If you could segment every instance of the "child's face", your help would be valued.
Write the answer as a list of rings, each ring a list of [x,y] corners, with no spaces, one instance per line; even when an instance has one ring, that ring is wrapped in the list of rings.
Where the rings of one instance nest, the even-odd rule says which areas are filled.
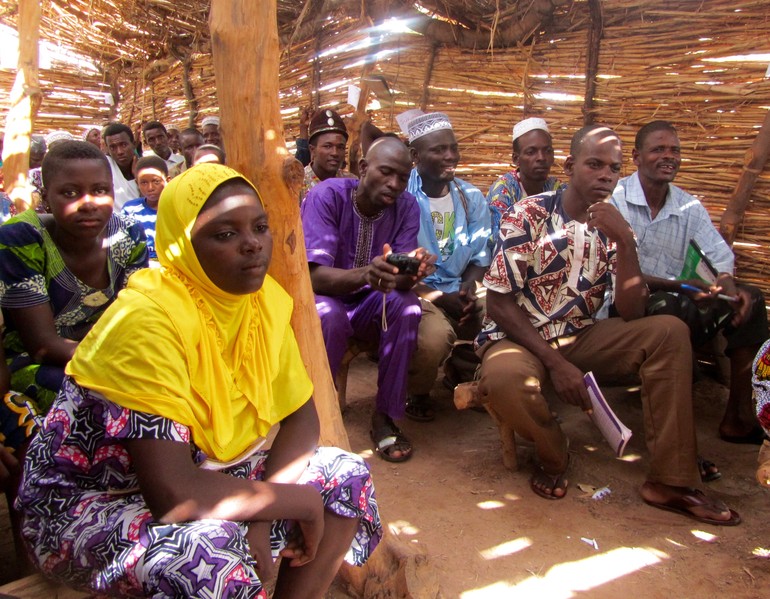
[[[63,161],[45,185],[45,196],[57,226],[71,236],[78,239],[99,236],[113,213],[113,190],[111,172],[107,164],[97,159],[75,159]]]
[[[261,288],[270,262],[272,251],[272,239],[266,214],[256,193],[248,185],[239,183],[225,186],[217,191],[209,198],[199,214],[191,232],[192,244],[201,267],[212,282],[223,291],[238,295],[253,293]]]
[[[156,168],[148,167],[138,171],[136,178],[141,195],[146,198],[148,205],[153,208],[157,208],[158,201],[161,194],[167,183],[167,179],[164,173]]]

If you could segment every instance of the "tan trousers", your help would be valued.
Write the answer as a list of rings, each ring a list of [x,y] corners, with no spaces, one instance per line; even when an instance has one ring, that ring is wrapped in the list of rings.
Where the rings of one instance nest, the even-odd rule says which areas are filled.
[[[412,395],[429,394],[436,380],[439,368],[447,358],[451,359],[455,342],[465,340],[470,344],[480,330],[485,307],[485,296],[481,295],[477,303],[483,307],[478,313],[477,317],[461,326],[432,302],[420,299],[422,313],[418,332],[417,345],[410,363],[408,382],[408,393]],[[458,362],[455,365],[462,371],[476,366]],[[473,371],[468,378],[472,378]]]
[[[560,339],[552,344],[566,359],[584,372],[592,371],[600,383],[621,382],[637,376],[641,378],[645,436],[650,458],[647,480],[677,486],[691,486],[697,479],[696,458],[697,454],[691,393],[692,361],[688,327],[676,318],[669,316],[651,316],[628,322],[618,318],[603,320],[574,336]],[[498,416],[519,434],[534,443],[540,463],[548,473],[562,472],[566,466],[566,438],[540,390],[549,377],[541,361],[523,347],[505,339],[483,346],[480,386],[481,397]]]

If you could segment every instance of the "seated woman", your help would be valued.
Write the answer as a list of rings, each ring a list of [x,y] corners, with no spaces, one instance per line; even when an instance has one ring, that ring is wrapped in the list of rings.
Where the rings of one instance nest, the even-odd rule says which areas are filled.
[[[148,265],[146,243],[141,226],[113,213],[112,181],[110,167],[104,154],[87,142],[67,141],[59,143],[45,155],[42,168],[46,199],[52,214],[40,214],[27,210],[0,226],[0,301],[6,325],[3,343],[11,374],[11,389],[24,394],[36,402],[41,413],[45,413],[57,395],[64,375],[64,368],[82,339],[124,286],[130,273]]]
[[[382,537],[371,478],[363,459],[334,448],[317,448],[319,426],[308,379],[290,323],[292,299],[267,273],[273,246],[266,215],[256,189],[233,169],[204,163],[172,179],[161,196],[155,246],[163,268],[139,271],[80,345],[68,367],[63,388],[29,450],[18,504],[23,513],[23,533],[36,563],[46,575],[98,593],[160,597],[266,597],[262,582],[271,577],[275,557],[282,556],[273,597],[323,597],[345,555],[350,563],[363,563]],[[281,424],[269,452],[259,449],[270,427]]]

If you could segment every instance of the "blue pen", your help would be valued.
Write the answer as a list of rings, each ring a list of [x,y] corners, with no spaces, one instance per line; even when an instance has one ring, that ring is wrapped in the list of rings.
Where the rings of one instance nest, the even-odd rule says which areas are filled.
[[[683,282],[680,286],[682,290],[690,291],[695,292],[703,292],[705,291],[695,286],[684,283]],[[737,302],[739,298],[723,294],[717,294],[716,298],[731,302]]]

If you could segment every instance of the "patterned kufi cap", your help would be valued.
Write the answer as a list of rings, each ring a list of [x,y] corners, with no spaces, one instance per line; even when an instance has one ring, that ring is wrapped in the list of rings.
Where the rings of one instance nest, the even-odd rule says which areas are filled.
[[[57,130],[50,133],[45,137],[46,145],[50,148],[51,144],[62,141],[71,141],[75,139],[69,132],[61,130]]]
[[[435,112],[418,116],[408,122],[408,136],[409,144],[420,138],[435,131],[452,128],[449,118],[445,113]]]
[[[348,133],[345,124],[337,112],[329,109],[324,109],[315,113],[311,120],[309,127],[309,141],[315,136],[322,133],[333,132],[342,134],[348,140]]]
[[[513,126],[513,136],[512,141],[514,141],[528,132],[535,130],[541,130],[547,133],[549,133],[546,121],[543,118],[532,117],[523,120]]]
[[[218,128],[220,125],[220,118],[216,116],[207,116],[202,120],[201,125],[202,128],[208,125],[216,125]]]

